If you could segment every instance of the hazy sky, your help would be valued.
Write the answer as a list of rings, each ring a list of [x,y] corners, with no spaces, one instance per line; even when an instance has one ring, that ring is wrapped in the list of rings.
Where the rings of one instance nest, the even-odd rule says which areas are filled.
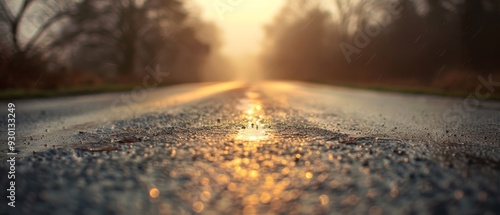
[[[214,22],[218,25],[222,32],[223,45],[223,53],[231,55],[240,55],[253,54],[258,52],[264,34],[263,29],[264,24],[269,23],[282,6],[284,0],[194,0],[203,10],[202,17]]]

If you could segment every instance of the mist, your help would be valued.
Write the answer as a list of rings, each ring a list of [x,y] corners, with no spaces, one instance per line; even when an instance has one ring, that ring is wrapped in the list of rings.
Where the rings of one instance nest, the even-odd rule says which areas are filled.
[[[21,1],[1,0],[0,5],[0,29],[2,33],[0,37],[0,85],[2,89],[50,89],[69,88],[77,86],[93,86],[113,84],[138,84],[151,69],[159,69],[170,75],[160,84],[173,84],[204,81],[222,81],[234,79],[230,73],[230,62],[219,52],[222,42],[219,36],[219,30],[215,24],[203,20],[182,1],[172,0],[165,1],[155,0],[134,1],[130,0],[99,1],[95,0],[71,1],[49,1],[27,0]]]
[[[421,0],[374,0],[358,1],[336,0],[289,0],[259,29],[263,32],[261,36],[251,30],[248,23],[236,26],[229,22],[239,16],[244,20],[252,20],[253,12],[267,5],[260,1],[259,7],[244,2],[232,6],[225,20],[210,20],[202,17],[203,12],[214,12],[210,5],[194,7],[186,2],[174,0],[146,0],[142,1],[126,0],[101,1],[93,0],[74,1],[0,0],[0,7],[0,85],[2,89],[65,89],[77,86],[132,85],[139,83],[151,68],[158,68],[170,75],[161,84],[167,85],[194,82],[276,80],[295,80],[333,84],[350,84],[429,87],[450,90],[469,90],[477,86],[477,75],[495,75],[499,73],[500,39],[500,2],[493,0],[443,0],[439,1]],[[232,36],[246,35],[240,38],[226,38],[229,32]],[[247,52],[235,52],[245,48],[253,48]]]
[[[439,1],[422,0],[346,1],[339,0],[323,1],[289,1],[277,16],[265,27],[266,33],[261,59],[267,79],[287,79],[340,84],[372,84],[435,87],[445,89],[473,89],[477,84],[476,77],[481,74],[486,75],[498,74],[500,69],[499,59],[500,55],[500,14],[500,2],[491,0]]]

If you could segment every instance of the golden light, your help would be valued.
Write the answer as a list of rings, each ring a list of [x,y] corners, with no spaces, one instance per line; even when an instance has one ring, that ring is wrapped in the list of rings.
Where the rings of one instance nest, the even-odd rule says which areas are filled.
[[[245,98],[240,99],[239,103],[236,108],[242,112],[241,118],[246,121],[246,126],[240,129],[235,139],[245,141],[260,141],[264,140],[269,139],[269,134],[265,124],[263,123],[266,119],[264,112],[263,107],[260,101],[260,94],[251,90],[245,93]]]
[[[246,206],[243,210],[243,214],[246,215],[251,215],[256,214],[255,208],[253,206],[250,205]]]
[[[271,195],[267,192],[263,192],[260,197],[260,201],[264,204],[268,203],[271,199]]]
[[[258,52],[264,36],[264,25],[272,21],[273,18],[281,8],[284,2],[283,0],[275,0],[271,1],[265,0],[194,0],[193,3],[201,9],[202,18],[213,22],[219,27],[222,32],[223,46],[223,52],[229,56],[250,54],[254,54]]]
[[[200,195],[200,199],[205,202],[208,202],[209,201],[211,197],[211,193],[207,191],[203,191]]]
[[[319,197],[321,205],[327,205],[329,202],[329,197],[326,195],[324,194]]]
[[[268,139],[268,136],[264,130],[258,130],[250,128],[248,129],[244,129],[240,130],[236,138],[237,140],[252,141],[259,141]]]
[[[284,175],[288,175],[290,173],[290,169],[287,167],[286,167],[282,170],[282,174]]]
[[[247,198],[243,201],[248,205],[257,205],[259,202],[259,198],[256,194],[252,194],[252,195],[245,197]]]
[[[253,114],[253,110],[252,109],[248,109],[250,110],[247,110],[247,113],[248,115],[252,115]]]
[[[251,170],[250,173],[250,177],[254,178],[258,177],[259,174],[257,170]]]
[[[313,173],[309,171],[305,173],[305,176],[307,179],[311,179],[313,177]]]
[[[203,177],[200,182],[201,184],[206,186],[207,185],[209,184],[210,180],[208,178],[204,177]]]
[[[276,14],[278,14],[284,4],[285,0],[195,0],[190,1],[194,9],[203,19],[215,24],[220,32],[219,36],[221,42],[220,53],[229,61],[232,68],[231,76],[237,80],[257,80],[265,76],[261,71],[258,57],[262,50],[266,35],[265,30],[266,24],[271,23]]]
[[[160,194],[160,192],[157,188],[153,188],[149,190],[149,196],[152,198],[158,198]]]
[[[229,180],[229,178],[225,175],[221,174],[218,176],[218,180],[219,182],[224,184],[228,182]]]
[[[197,212],[195,213],[200,213],[202,212],[204,208],[204,204],[202,202],[196,201],[198,202],[194,202],[192,206],[193,211]]]

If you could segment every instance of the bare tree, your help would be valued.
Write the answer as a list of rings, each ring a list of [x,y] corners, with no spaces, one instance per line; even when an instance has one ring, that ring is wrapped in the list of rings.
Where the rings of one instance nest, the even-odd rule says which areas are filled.
[[[44,36],[47,36],[47,32],[55,25],[73,12],[70,7],[72,5],[72,1],[49,1],[25,0],[21,2],[13,1],[8,2],[5,0],[0,0],[0,9],[4,15],[9,27],[7,34],[11,40],[11,44],[15,52],[20,53],[34,55],[36,54],[37,42],[41,41]],[[36,29],[31,35],[21,34],[21,29],[23,28]],[[28,10],[33,9],[32,13],[28,16]],[[27,37],[23,42],[21,37]],[[17,7],[17,11],[12,10]]]
[[[3,46],[10,50],[7,55],[5,60],[2,64],[2,71],[0,75],[7,88],[9,85],[18,86],[35,86],[39,75],[43,74],[46,68],[44,56],[48,53],[42,50],[50,49],[51,45],[55,40],[57,33],[57,26],[61,26],[65,18],[69,16],[72,12],[73,1],[63,1],[49,0],[45,1],[37,0],[10,1],[4,0],[0,0],[0,9],[2,16],[3,25],[2,32],[4,35],[3,42]],[[15,80],[20,77],[24,77],[24,81]]]
[[[137,71],[137,67],[152,58],[157,55],[160,50],[166,48],[171,48],[172,42],[183,27],[183,22],[187,16],[186,11],[183,11],[183,6],[181,2],[174,0],[161,1],[159,0],[147,0],[143,1],[127,0],[116,0],[104,2],[96,0],[84,0],[79,6],[78,13],[73,16],[71,22],[73,23],[67,28],[63,34],[65,38],[73,37],[77,38],[74,45],[81,51],[89,50],[93,52],[97,51],[102,53],[107,62],[100,63],[111,63],[118,66],[118,70],[120,74],[131,74]],[[84,65],[85,62],[78,62]]]
[[[374,19],[375,13],[379,12],[387,6],[388,0],[363,0],[359,1],[345,0],[331,0],[334,7],[334,15],[336,19],[336,24],[338,28],[338,32],[342,33],[342,35],[348,36],[353,34],[357,30],[361,27],[364,27],[369,21]]]
[[[317,1],[290,1],[266,28],[267,38],[265,42],[264,61],[274,77],[322,81],[363,81],[370,82],[375,80],[383,82],[431,85],[457,74],[466,77],[461,73],[450,73],[459,68],[462,52],[467,52],[475,66],[476,70],[487,68],[493,64],[499,65],[494,59],[498,58],[500,52],[498,40],[500,23],[499,3],[495,0],[438,0],[331,0],[328,8]],[[346,64],[343,56],[338,54],[340,43],[359,44],[360,39],[365,41],[363,47],[358,49],[354,60]],[[369,35],[366,31],[367,27],[379,28],[378,33]],[[461,46],[465,40],[466,50]]]

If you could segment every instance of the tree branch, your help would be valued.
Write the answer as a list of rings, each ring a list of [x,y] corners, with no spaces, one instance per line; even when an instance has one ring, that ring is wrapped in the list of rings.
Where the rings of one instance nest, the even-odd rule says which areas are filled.
[[[4,11],[10,25],[14,20],[14,18],[12,12],[8,6],[6,4],[4,0],[0,0],[0,6],[2,9]]]
[[[40,36],[48,30],[50,26],[60,19],[69,14],[67,13],[60,13],[52,17],[48,20],[43,25],[39,27],[37,31],[29,41],[24,48],[24,51],[28,51],[32,48],[35,43],[40,37]]]
[[[19,23],[23,16],[29,6],[33,1],[34,0],[25,0],[22,5],[19,12],[18,13],[15,18],[16,23]]]
[[[22,5],[18,13],[13,19],[11,23],[11,28],[12,40],[14,47],[18,52],[21,51],[21,48],[18,40],[19,26],[21,20],[25,12],[29,6],[33,1],[31,0],[25,0]]]

